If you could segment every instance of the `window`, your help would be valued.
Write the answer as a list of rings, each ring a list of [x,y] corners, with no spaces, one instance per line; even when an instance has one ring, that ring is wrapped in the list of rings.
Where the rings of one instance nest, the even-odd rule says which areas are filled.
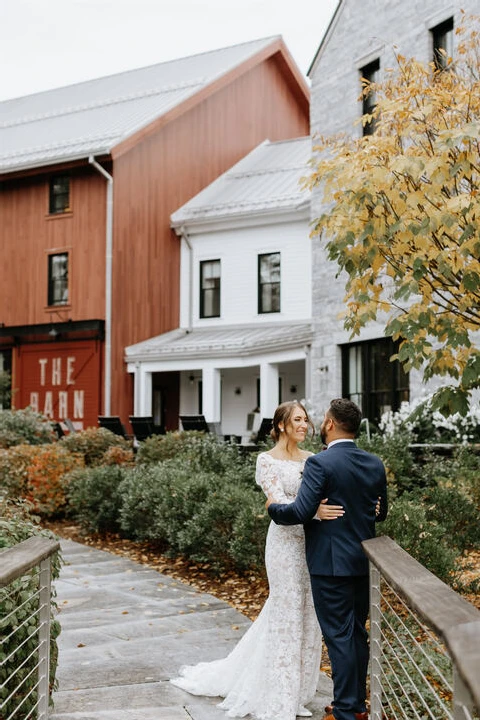
[[[380,62],[378,59],[363,67],[360,71],[362,80],[371,83],[378,83],[380,66]],[[364,115],[372,113],[376,106],[376,96],[374,90],[366,88],[367,92],[363,96],[362,114]],[[372,119],[363,126],[363,136],[372,135],[375,130],[375,121]]]
[[[267,313],[280,312],[280,252],[258,255],[258,314]]]
[[[362,410],[363,416],[378,424],[382,413],[390,410],[395,411],[399,409],[401,402],[409,400],[409,380],[408,375],[397,360],[390,363],[390,357],[398,351],[398,342],[394,342],[391,338],[383,338],[377,340],[362,342],[342,346],[342,395],[356,402]]]
[[[62,253],[60,254],[53,254],[48,256],[48,306],[68,304],[69,297],[68,288],[68,253]]]
[[[64,213],[70,209],[70,178],[67,176],[54,176],[50,178],[49,201],[49,214],[55,214]]]
[[[220,266],[220,259],[200,262],[200,318],[220,317],[220,287],[221,283]]]
[[[454,27],[453,22],[453,18],[449,18],[432,29],[433,51],[433,59],[437,70],[444,70],[447,66],[449,57],[451,58],[453,54],[453,31]]]

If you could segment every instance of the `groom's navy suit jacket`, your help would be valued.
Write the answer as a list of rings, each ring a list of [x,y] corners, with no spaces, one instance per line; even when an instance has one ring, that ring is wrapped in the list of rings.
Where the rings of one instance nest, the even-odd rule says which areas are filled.
[[[304,524],[307,563],[311,575],[354,576],[368,574],[368,562],[360,543],[375,536],[375,521],[385,519],[387,512],[387,492],[385,470],[381,459],[358,448],[354,442],[340,441],[322,452],[308,458],[304,467],[302,482],[296,500],[289,504],[271,504],[267,510],[276,523],[285,525]],[[319,522],[313,519],[320,501],[328,497],[328,504],[344,506],[345,514],[337,519]],[[375,506],[380,496],[380,514],[376,517]]]

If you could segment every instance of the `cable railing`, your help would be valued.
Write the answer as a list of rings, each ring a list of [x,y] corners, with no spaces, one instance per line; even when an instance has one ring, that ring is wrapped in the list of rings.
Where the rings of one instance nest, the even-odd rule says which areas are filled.
[[[4,549],[0,554],[0,716],[4,720],[47,720],[50,691],[51,582],[51,558],[60,548],[59,542],[37,536],[28,539],[10,548]]]
[[[431,573],[388,537],[379,537],[364,542],[363,546],[370,562],[370,715],[372,720],[473,720],[479,717],[480,703],[480,611]]]

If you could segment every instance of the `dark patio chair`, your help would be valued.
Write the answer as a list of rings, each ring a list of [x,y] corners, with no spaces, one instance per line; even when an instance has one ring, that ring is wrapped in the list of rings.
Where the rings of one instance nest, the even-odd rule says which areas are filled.
[[[120,436],[126,439],[130,439],[126,432],[125,428],[120,419],[119,416],[99,416],[98,419],[99,426],[109,430],[115,434]]]
[[[209,427],[203,415],[182,415],[184,416],[179,416],[181,421],[182,425],[184,431],[191,431],[210,432]]]
[[[262,418],[262,420],[257,434],[256,443],[265,442],[270,435],[270,432],[273,426],[273,418]]]
[[[129,416],[129,420],[133,430],[134,435],[137,441],[140,442],[145,440],[153,435],[164,434],[159,426],[155,425],[152,416]]]

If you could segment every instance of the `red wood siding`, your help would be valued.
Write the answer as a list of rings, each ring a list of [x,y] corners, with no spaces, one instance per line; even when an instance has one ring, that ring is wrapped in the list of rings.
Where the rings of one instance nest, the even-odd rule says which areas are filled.
[[[89,167],[71,174],[71,212],[55,215],[48,215],[49,176],[19,179],[2,184],[0,199],[0,235],[3,261],[0,265],[0,286],[2,290],[0,313],[0,321],[6,325],[28,325],[68,320],[104,319],[105,231],[105,180]],[[52,308],[47,308],[47,291],[48,279],[47,256],[52,250],[69,253],[69,305]]]

